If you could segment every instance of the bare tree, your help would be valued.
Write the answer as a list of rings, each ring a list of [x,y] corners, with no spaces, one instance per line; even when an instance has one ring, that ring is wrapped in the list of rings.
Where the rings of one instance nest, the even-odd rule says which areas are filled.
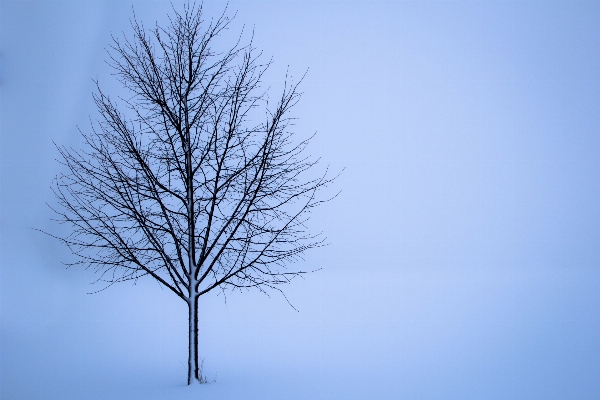
[[[218,52],[213,45],[231,22],[225,14],[204,24],[201,7],[187,5],[182,13],[174,12],[167,28],[148,29],[133,19],[133,39],[113,39],[109,61],[117,78],[132,96],[112,99],[99,88],[94,96],[100,117],[88,133],[82,133],[86,143],[82,150],[58,147],[67,172],[58,176],[53,187],[59,203],[58,220],[72,226],[71,235],[59,237],[78,257],[75,263],[93,268],[106,286],[150,276],[184,300],[189,310],[189,348],[188,383],[202,379],[198,362],[198,298],[213,290],[256,288],[262,291],[278,288],[306,271],[288,269],[306,250],[323,244],[322,236],[309,234],[305,223],[312,208],[322,203],[317,197],[319,191],[332,181],[326,174],[314,175],[308,171],[318,162],[303,154],[310,138],[297,142],[293,141],[291,109],[299,100],[298,84],[286,84],[274,107],[270,107],[266,90],[261,89],[261,80],[271,61],[261,64],[252,43],[241,45],[239,40],[226,51]]]

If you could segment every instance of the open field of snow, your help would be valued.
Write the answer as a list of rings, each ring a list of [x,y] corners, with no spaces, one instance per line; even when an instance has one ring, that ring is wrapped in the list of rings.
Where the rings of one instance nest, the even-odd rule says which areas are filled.
[[[297,132],[303,136],[318,132],[310,151],[336,171],[346,168],[335,187],[343,193],[315,214],[311,227],[326,234],[330,245],[310,252],[303,263],[306,269],[321,269],[283,289],[298,313],[276,292],[269,297],[252,292],[200,298],[200,350],[209,384],[186,387],[187,315],[185,304],[151,280],[117,285],[94,295],[93,272],[66,268],[60,263],[72,259],[67,249],[33,228],[61,232],[46,204],[54,204],[50,184],[60,169],[52,142],[77,147],[80,143],[76,125],[85,130],[94,116],[92,78],[105,82],[106,90],[119,92],[103,62],[111,34],[129,33],[131,2],[83,2],[3,1],[1,5],[0,238],[0,398],[5,399],[518,399],[597,399],[600,395],[600,171],[600,5],[596,2],[297,2],[231,1],[229,10],[239,10],[232,30],[255,27],[255,45],[276,61],[267,82],[279,89],[288,64],[295,77],[311,67],[303,85],[305,94],[297,110]],[[149,25],[165,19],[169,2],[134,2],[137,17]],[[223,10],[225,2],[205,2],[207,16]]]

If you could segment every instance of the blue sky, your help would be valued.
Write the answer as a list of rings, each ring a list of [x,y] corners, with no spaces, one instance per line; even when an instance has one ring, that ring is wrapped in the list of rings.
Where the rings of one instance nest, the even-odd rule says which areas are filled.
[[[254,28],[254,44],[275,62],[266,80],[276,95],[288,67],[295,78],[309,70],[302,87],[305,94],[296,110],[298,136],[317,134],[310,149],[335,171],[346,168],[335,186],[343,193],[313,215],[312,228],[325,231],[331,245],[308,254],[305,265],[322,269],[285,289],[298,314],[281,297],[247,293],[202,298],[200,346],[208,376],[217,382],[200,388],[185,388],[186,336],[186,305],[151,281],[116,286],[91,296],[93,272],[63,268],[71,255],[57,243],[32,229],[64,230],[50,221],[51,181],[61,170],[53,142],[76,147],[81,144],[77,126],[86,131],[95,112],[91,95],[96,77],[108,92],[120,90],[103,61],[111,35],[129,34],[132,3],[139,21],[164,23],[169,2],[3,1],[1,5],[0,91],[1,330],[0,392],[3,398],[191,398],[200,392],[208,398],[555,399],[596,399],[600,391],[600,245],[600,2],[502,1],[487,2],[373,1],[230,1],[229,10],[238,12],[230,34]],[[206,16],[222,12],[225,2],[205,2]]]

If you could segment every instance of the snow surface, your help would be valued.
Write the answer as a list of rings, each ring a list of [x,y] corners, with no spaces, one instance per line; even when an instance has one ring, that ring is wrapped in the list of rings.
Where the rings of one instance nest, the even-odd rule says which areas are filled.
[[[302,266],[318,270],[285,290],[297,313],[275,292],[270,298],[253,292],[201,298],[200,351],[210,384],[186,387],[187,329],[185,304],[152,281],[117,285],[92,296],[94,273],[61,265],[72,258],[66,249],[33,228],[62,232],[45,203],[52,204],[51,180],[60,170],[52,142],[79,147],[77,125],[86,130],[93,108],[91,78],[99,78],[108,91],[118,90],[103,59],[111,33],[128,32],[129,2],[2,2],[1,11],[0,260],[1,266],[0,399],[597,399],[600,395],[600,208],[600,68],[600,2],[230,2],[230,10],[239,10],[232,36],[241,25],[255,26],[255,45],[276,61],[268,83],[279,89],[288,64],[295,77],[308,68],[297,128],[302,135],[318,131],[312,150],[336,171],[347,167],[337,183],[343,194],[314,215],[313,228],[325,231],[331,245],[309,254]],[[135,2],[136,15],[149,25],[164,18],[169,2]],[[209,16],[222,10],[223,2],[204,2]]]
[[[219,297],[202,302],[200,343],[207,377],[214,383],[186,387],[186,327],[184,303],[151,284],[119,288],[89,297],[54,277],[45,280],[54,289],[46,289],[46,294],[64,299],[42,301],[31,319],[4,319],[2,342],[2,399],[57,398],[65,399],[146,398],[274,399],[455,398],[476,399],[529,398],[594,397],[597,389],[597,318],[588,303],[598,301],[597,286],[600,274],[565,269],[548,278],[542,270],[501,272],[464,270],[401,271],[377,277],[367,273],[318,273],[295,286],[290,295],[301,312],[296,313],[280,299],[269,299],[250,294],[230,296],[226,307]]]

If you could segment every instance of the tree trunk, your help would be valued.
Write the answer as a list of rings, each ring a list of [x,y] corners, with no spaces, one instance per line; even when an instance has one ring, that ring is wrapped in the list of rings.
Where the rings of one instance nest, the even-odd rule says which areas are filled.
[[[188,304],[189,312],[189,347],[188,370],[188,385],[195,381],[200,382],[198,359],[198,296],[191,294]]]

